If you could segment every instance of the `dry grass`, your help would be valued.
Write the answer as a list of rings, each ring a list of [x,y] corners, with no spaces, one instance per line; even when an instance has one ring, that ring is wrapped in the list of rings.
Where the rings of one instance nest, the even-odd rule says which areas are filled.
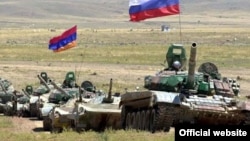
[[[108,129],[103,132],[97,132],[91,131],[79,133],[69,130],[64,130],[63,133],[59,134],[51,134],[43,132],[37,132],[25,131],[25,129],[24,128],[22,132],[17,132],[15,128],[16,128],[11,122],[11,117],[8,117],[0,116],[0,132],[1,140],[8,141],[24,141],[22,140],[31,141],[81,141],[85,140],[92,141],[118,141],[116,140],[123,141],[131,140],[140,141],[150,141],[154,140],[161,141],[173,141],[174,139],[174,133],[171,129],[171,131],[167,133],[162,132],[158,132],[154,134],[147,132],[139,132],[135,130],[130,130],[126,131],[122,130],[116,130]]]

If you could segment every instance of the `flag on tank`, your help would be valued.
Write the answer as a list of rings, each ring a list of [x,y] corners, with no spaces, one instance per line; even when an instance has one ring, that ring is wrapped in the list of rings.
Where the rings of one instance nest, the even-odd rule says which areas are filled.
[[[77,27],[76,25],[67,30],[62,33],[61,35],[57,36],[54,37],[50,39],[49,43],[49,47],[48,47],[49,49],[54,51],[55,52],[60,52],[74,47],[78,44],[76,43],[77,35]]]
[[[178,14],[180,13],[179,4],[179,0],[130,0],[129,3],[129,9],[130,21],[134,22],[138,22],[146,19],[160,17],[164,16],[168,16]]]

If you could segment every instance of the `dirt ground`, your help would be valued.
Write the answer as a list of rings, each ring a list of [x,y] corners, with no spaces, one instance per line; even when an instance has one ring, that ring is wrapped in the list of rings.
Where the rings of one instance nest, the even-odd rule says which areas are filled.
[[[79,81],[84,80],[89,80],[93,82],[97,81],[100,82],[109,84],[109,79],[112,78],[117,82],[122,83],[131,83],[135,85],[143,84],[143,80],[144,76],[149,74],[153,75],[163,67],[159,66],[135,65],[105,64],[76,63],[44,62],[31,62],[33,61],[25,62],[10,62],[2,61],[0,64],[0,77],[8,79],[13,83],[14,87],[18,90],[20,90],[26,86],[26,84],[32,84],[38,82],[36,75],[40,74],[40,72],[45,71],[55,80],[61,82],[64,78],[66,72],[78,70],[77,71],[81,72],[78,76]],[[233,70],[223,69],[219,71],[223,76],[227,76],[233,78],[238,78],[241,85],[241,97],[245,97],[245,96],[250,94],[248,87],[250,83],[250,70],[246,69],[237,69]],[[40,121],[35,118],[28,118],[10,117],[13,121],[15,128],[14,130],[18,132],[43,132],[42,125],[42,121]]]

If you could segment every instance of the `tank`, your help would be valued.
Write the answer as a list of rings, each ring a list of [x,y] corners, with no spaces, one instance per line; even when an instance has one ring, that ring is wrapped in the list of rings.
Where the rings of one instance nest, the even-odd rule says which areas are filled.
[[[37,77],[39,80],[40,85],[35,89],[30,85],[27,86],[29,86],[28,88],[30,89],[26,89],[30,96],[30,100],[28,105],[28,109],[25,114],[27,114],[27,112],[30,117],[38,117],[40,120],[41,116],[39,110],[39,109],[42,105],[44,102],[48,101],[48,98],[51,91],[51,90],[55,89],[52,87],[54,86],[50,84],[51,80],[48,76],[46,72],[41,72],[39,76],[38,74]]]
[[[51,131],[54,132],[62,131],[65,128],[71,128],[77,131],[83,131],[90,130],[101,131],[107,128],[117,129],[121,129],[120,118],[120,114],[121,110],[118,107],[120,100],[120,96],[118,93],[112,94],[112,78],[110,81],[110,88],[108,94],[105,93],[101,90],[87,91],[86,88],[81,88],[81,96],[77,99],[72,99],[64,105],[60,106],[61,107],[56,107],[51,111],[50,116],[52,128]],[[85,83],[84,86],[90,86]]]
[[[33,87],[31,85],[27,85],[24,90],[23,88],[22,91],[22,92],[20,97],[18,98],[17,103],[17,111],[16,115],[19,117],[28,117],[30,114],[29,107],[31,95],[33,91]]]
[[[240,85],[236,80],[232,81],[232,79],[224,77],[222,78],[217,68],[213,63],[209,62],[204,63],[199,67],[198,71],[195,71],[196,67],[196,60],[197,48],[196,43],[193,43],[190,50],[190,55],[188,65],[188,70],[185,69],[185,60],[186,60],[184,47],[180,44],[174,44],[170,46],[167,55],[168,66],[163,70],[156,74],[157,75],[146,76],[144,80],[145,91],[127,92],[121,95],[121,100],[119,106],[121,109],[121,124],[123,129],[129,129],[146,130],[153,133],[156,131],[169,131],[171,127],[184,124],[201,125],[245,125],[249,124],[250,103],[246,101],[241,101],[236,98],[240,91]]]
[[[8,102],[12,102],[16,97],[15,94],[17,91],[15,90],[13,84],[12,86],[12,82],[6,79],[2,78],[0,78],[0,113],[4,113],[6,111],[5,108],[5,107]]]
[[[75,103],[76,101],[87,102],[91,100],[95,94],[95,88],[91,81],[85,81],[83,83],[82,81],[81,87],[78,87],[74,90],[78,92],[75,95],[71,96],[71,98],[66,101],[64,100],[61,101],[62,103],[52,106],[48,111],[48,106],[45,111],[44,107],[43,109],[42,109],[44,117],[43,120],[43,126],[44,130],[54,132],[62,131],[63,128],[71,128],[71,123],[72,121],[66,117],[70,114],[73,114],[70,112],[74,109]],[[56,91],[57,89],[61,96],[68,96],[72,95],[72,92],[68,91],[72,89],[72,88],[59,87],[55,85]],[[55,109],[60,109],[61,112],[64,111],[62,116],[58,116],[58,115],[57,111],[55,114]],[[85,96],[80,96],[80,94],[83,95]]]
[[[19,116],[23,116],[23,109],[27,109],[28,107],[30,97],[26,92],[24,93],[20,92],[16,90],[12,91],[14,92],[6,91],[5,94],[5,99],[8,98],[7,102],[1,106],[3,106],[3,111],[5,112],[3,112],[5,116],[12,116],[16,115]]]
[[[79,87],[76,83],[75,81],[76,81],[74,72],[70,72],[72,71],[68,72],[67,73],[64,80],[62,85],[51,80],[50,83],[53,87],[54,88],[49,94],[48,101],[44,101],[39,108],[40,118],[38,118],[43,120],[43,127],[45,131],[51,130],[50,129],[51,123],[49,117],[49,113],[53,108],[53,107],[67,103],[67,101],[78,96],[79,94]]]
[[[49,118],[49,114],[54,107],[57,107],[66,104],[71,99],[73,99],[79,95],[79,89],[78,87],[70,88],[63,88],[63,86],[61,86],[57,85],[54,81],[51,81],[51,83],[54,87],[55,89],[50,93],[49,100],[48,102],[44,102],[42,107],[39,108],[39,112],[41,113],[41,116],[43,120],[43,128],[45,131],[49,131],[51,128],[51,120]]]

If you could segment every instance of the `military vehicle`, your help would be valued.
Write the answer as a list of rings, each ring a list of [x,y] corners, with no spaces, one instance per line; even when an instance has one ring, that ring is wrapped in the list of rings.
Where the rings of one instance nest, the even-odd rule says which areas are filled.
[[[23,117],[28,116],[28,106],[30,97],[27,93],[26,91],[22,93],[16,91],[13,96],[15,98],[11,100],[13,101],[10,101],[5,104],[5,106],[4,115],[8,116],[12,116],[17,115],[15,116]]]
[[[57,107],[67,107],[66,111],[67,110],[70,110],[74,108],[74,104],[75,102],[82,93],[81,88],[85,90],[85,89],[88,91],[85,91],[84,96],[81,101],[84,102],[88,102],[93,96],[95,89],[95,88],[91,82],[89,81],[84,81],[83,83],[82,81],[81,87],[69,88],[71,86],[65,86],[65,84],[61,87],[57,86],[56,84],[52,82],[55,88],[54,92],[51,94],[49,99],[50,103],[46,103],[49,105],[42,107],[44,108],[40,108],[41,113],[42,111],[43,119],[43,127],[45,131],[50,131],[48,130],[54,131],[58,129],[58,130],[62,130],[62,128],[70,127],[70,124],[68,124],[64,121],[68,121],[68,119],[63,119],[63,121],[57,121],[58,123],[59,124],[55,127],[54,125],[52,129],[52,121],[51,117],[55,115],[53,115],[53,110]],[[55,121],[56,120],[53,120],[53,124]]]
[[[106,94],[100,90],[96,91],[95,89],[91,89],[91,84],[87,83],[81,85],[86,87],[81,88],[81,96],[77,99],[72,99],[64,105],[60,106],[61,107],[56,107],[52,110],[50,114],[51,124],[51,131],[54,132],[62,131],[65,128],[72,128],[77,131],[81,131],[92,130],[101,131],[107,128],[119,129],[121,128],[120,119],[120,114],[121,110],[117,107],[120,101],[120,95],[116,93],[116,94],[112,95],[112,78],[110,81],[110,88],[108,94]],[[84,89],[92,90],[93,91],[88,91]]]
[[[123,130],[131,128],[139,130],[146,130],[153,133],[160,130],[169,131],[171,127],[184,124],[215,125],[236,125],[249,124],[250,108],[249,110],[250,103],[245,101],[239,101],[236,96],[239,92],[240,87],[238,82],[232,82],[230,78],[222,77],[217,68],[213,63],[207,62],[200,66],[197,72],[195,71],[196,65],[196,52],[197,50],[196,43],[193,43],[190,50],[189,66],[187,72],[185,66],[186,56],[184,47],[180,44],[172,44],[169,48],[166,58],[169,66],[155,75],[145,77],[144,82],[145,91],[127,92],[121,95],[121,100],[119,105],[122,110],[121,113],[121,122]]]
[[[32,97],[33,91],[33,87],[31,85],[27,85],[24,90],[23,88],[22,91],[23,92],[21,97],[19,99],[18,97],[17,104],[17,116],[22,117],[26,117],[30,116],[30,98]]]
[[[23,109],[25,113],[22,114],[27,115],[29,115],[31,117],[40,117],[38,109],[39,109],[44,101],[48,101],[49,92],[53,89],[53,87],[50,83],[51,79],[48,76],[46,72],[41,72],[39,76],[38,74],[37,76],[39,80],[39,84],[40,84],[35,90],[32,85],[27,85],[25,90],[22,91],[27,94],[26,95],[26,96],[29,95],[29,98],[28,109]]]
[[[49,114],[54,107],[60,105],[64,105],[65,103],[69,103],[68,100],[73,99],[74,99],[80,95],[79,87],[76,82],[76,78],[74,72],[69,71],[66,75],[62,85],[60,85],[60,86],[53,81],[51,81],[51,83],[55,89],[52,91],[51,92],[49,97],[49,101],[43,104],[44,105],[39,108],[39,111],[43,120],[43,129],[46,131],[51,129],[51,119],[49,118]],[[84,81],[81,86],[82,87],[87,89],[91,89],[92,84],[91,82],[87,81]],[[87,85],[90,83],[91,83],[91,86]],[[70,106],[73,107],[73,106],[74,105]]]
[[[41,114],[43,121],[43,127],[45,131],[47,131],[51,129],[51,120],[49,118],[49,114],[54,107],[57,106],[63,105],[67,103],[68,103],[69,100],[79,96],[79,89],[78,87],[72,88],[63,88],[59,86],[52,81],[52,85],[54,85],[55,89],[56,90],[53,90],[49,97],[49,101],[43,104],[43,107],[39,108],[39,110]]]
[[[6,79],[2,78],[0,78],[0,113],[4,113],[5,111],[5,104],[9,102],[11,102],[16,98],[15,93],[16,92],[17,92],[14,88],[14,87],[10,81]]]
[[[79,87],[76,83],[75,75],[74,72],[68,72],[66,75],[62,85],[59,85],[57,84],[53,81],[51,81],[51,83],[55,89],[52,91],[51,92],[49,96],[48,101],[43,103],[41,107],[39,108],[39,112],[41,116],[40,120],[41,119],[43,119],[43,127],[45,131],[50,130],[51,123],[49,117],[49,113],[53,108],[53,107],[67,103],[68,100],[79,96]]]

